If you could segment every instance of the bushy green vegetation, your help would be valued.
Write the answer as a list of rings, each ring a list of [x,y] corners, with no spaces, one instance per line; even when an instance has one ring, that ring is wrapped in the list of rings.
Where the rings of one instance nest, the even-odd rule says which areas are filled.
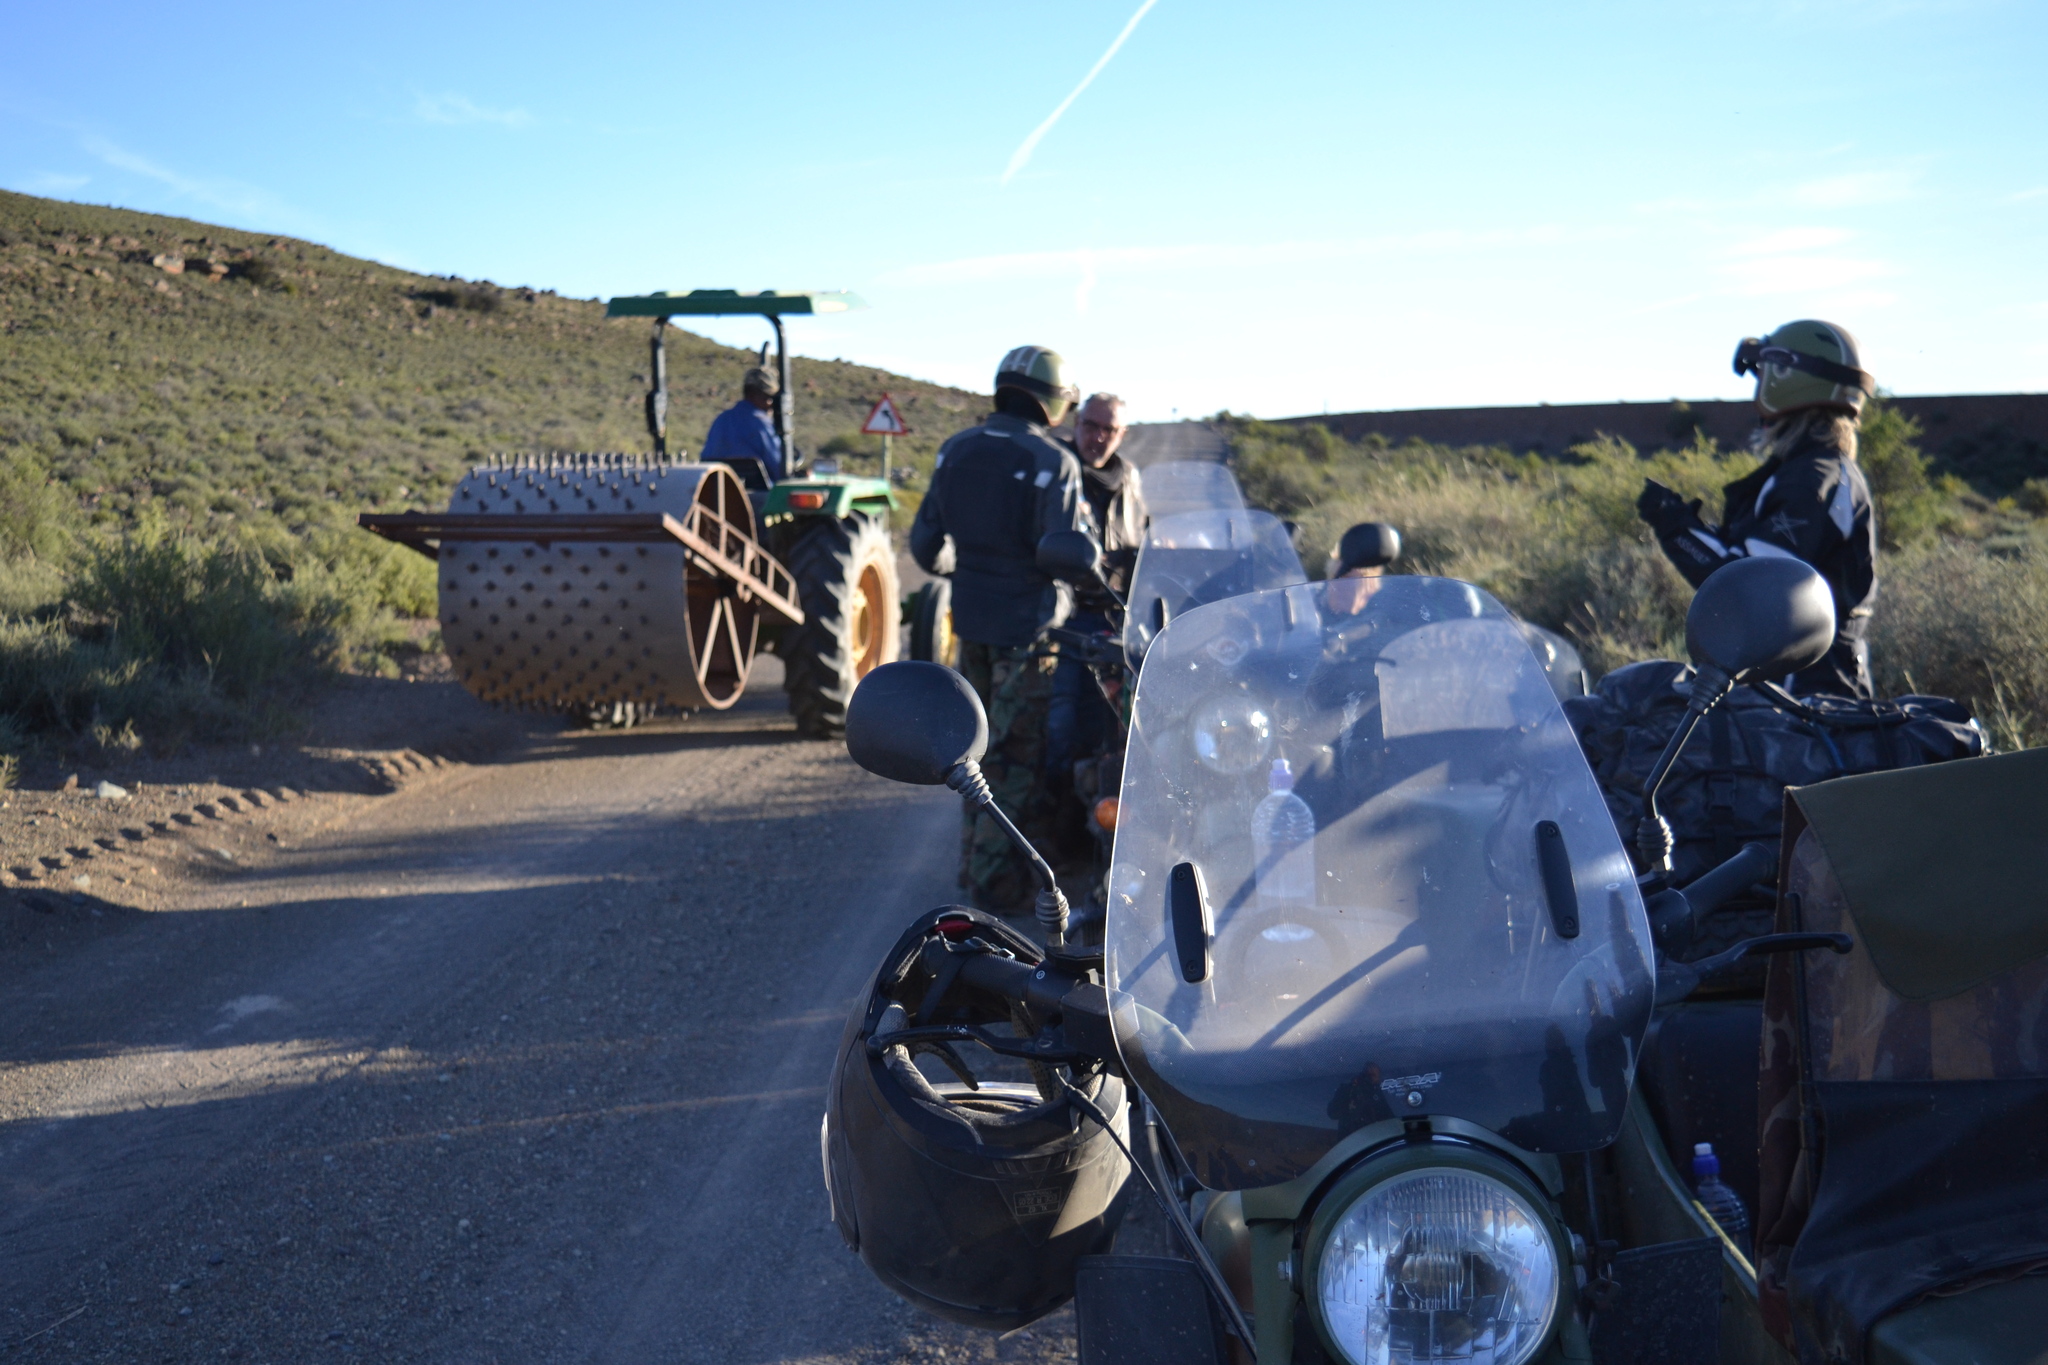
[[[648,323],[604,320],[601,303],[530,289],[411,274],[296,240],[176,219],[0,193],[0,750],[27,734],[78,742],[129,735],[154,744],[287,726],[305,687],[333,668],[390,670],[394,656],[423,643],[403,622],[435,611],[430,564],[352,527],[360,510],[440,509],[466,468],[494,452],[643,451]],[[797,438],[805,448],[833,447],[850,473],[873,467],[880,449],[856,430],[873,399],[888,388],[918,431],[894,444],[912,504],[940,440],[984,410],[976,396],[854,364],[796,361]],[[749,353],[671,329],[668,344],[671,446],[694,447],[715,413],[736,401]],[[721,281],[623,281],[621,292]]]
[[[1654,477],[1719,513],[1722,487],[1756,468],[1755,456],[1698,437],[1682,448],[1645,452],[1609,438],[1575,447],[1559,460],[1486,448],[1452,449],[1415,442],[1396,446],[1375,437],[1349,443],[1318,423],[1277,424],[1226,418],[1247,499],[1300,522],[1303,559],[1316,574],[1343,528],[1362,520],[1387,520],[1403,530],[1406,568],[1478,582],[1523,616],[1573,638],[1594,675],[1635,659],[1683,656],[1683,619],[1692,591],[1666,560],[1633,507],[1645,477]],[[1876,498],[1884,553],[1872,659],[1881,692],[1926,691],[1968,702],[2003,748],[2048,742],[2048,526],[2020,499],[1989,500],[1955,479],[1933,476],[1913,421],[1879,402],[1865,418],[1859,456]]]

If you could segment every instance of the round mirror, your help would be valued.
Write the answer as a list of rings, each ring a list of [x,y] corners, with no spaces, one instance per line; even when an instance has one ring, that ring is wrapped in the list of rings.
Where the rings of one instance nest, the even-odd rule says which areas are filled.
[[[875,668],[860,682],[847,708],[846,739],[849,755],[867,771],[894,781],[924,785],[941,785],[960,762],[980,759],[988,743],[988,725],[981,702],[962,674],[941,665],[922,661],[901,661]]]
[[[1084,582],[1094,578],[1098,570],[1100,549],[1087,533],[1077,530],[1063,530],[1049,533],[1038,542],[1035,558],[1040,571],[1057,580],[1068,582]]]
[[[1777,678],[1808,668],[1826,654],[1836,635],[1836,619],[1832,594],[1823,576],[1803,561],[1776,555],[1741,558],[1715,571],[1697,591],[1686,617],[1687,648],[1695,663],[1713,664],[1739,684],[1760,678]]]

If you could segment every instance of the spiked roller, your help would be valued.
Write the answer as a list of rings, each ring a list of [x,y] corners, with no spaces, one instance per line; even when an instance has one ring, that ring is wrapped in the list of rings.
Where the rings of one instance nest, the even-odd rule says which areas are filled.
[[[360,525],[438,560],[441,633],[457,675],[480,700],[514,708],[558,711],[624,703],[723,710],[740,696],[752,664],[762,611],[799,625],[804,618],[792,576],[761,546],[747,492],[728,466],[615,455],[581,455],[479,465],[457,485],[448,513],[363,514]]]

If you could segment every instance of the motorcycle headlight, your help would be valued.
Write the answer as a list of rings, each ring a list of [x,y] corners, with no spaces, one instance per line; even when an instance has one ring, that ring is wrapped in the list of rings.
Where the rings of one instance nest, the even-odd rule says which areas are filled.
[[[1558,1309],[1561,1262],[1549,1221],[1528,1198],[1504,1181],[1461,1166],[1424,1166],[1367,1185],[1329,1218],[1319,1213],[1316,1222],[1324,1230],[1308,1268],[1312,1295],[1327,1339],[1349,1365],[1419,1365],[1423,1362],[1455,1361],[1465,1365],[1524,1365],[1544,1346]]]
[[[1265,759],[1271,748],[1272,722],[1265,708],[1242,693],[1228,692],[1213,697],[1201,705],[1191,719],[1190,730],[1195,754],[1203,766],[1222,775],[1239,775],[1249,772]]]

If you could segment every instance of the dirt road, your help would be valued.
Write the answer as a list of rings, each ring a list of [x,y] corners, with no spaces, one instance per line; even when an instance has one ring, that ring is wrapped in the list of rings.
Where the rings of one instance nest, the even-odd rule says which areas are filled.
[[[818,1170],[818,1119],[832,1044],[866,973],[913,912],[950,899],[958,805],[945,791],[894,787],[857,771],[839,746],[794,737],[771,664],[734,712],[622,732],[532,735],[488,763],[448,765],[279,840],[261,838],[162,906],[117,916],[78,940],[8,947],[0,979],[0,1357],[78,1361],[810,1362],[1072,1358],[1069,1315],[1000,1341],[924,1319],[877,1287],[829,1228]]]
[[[1205,422],[1185,421],[1169,423],[1134,424],[1130,427],[1121,451],[1125,458],[1142,467],[1174,461],[1224,461],[1228,455],[1228,442],[1220,429]]]

